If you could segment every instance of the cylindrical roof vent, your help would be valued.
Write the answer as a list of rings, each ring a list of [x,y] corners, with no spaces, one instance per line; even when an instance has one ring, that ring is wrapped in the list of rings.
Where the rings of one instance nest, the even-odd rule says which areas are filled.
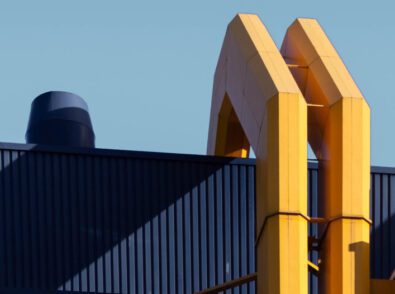
[[[51,91],[40,95],[32,102],[29,122],[26,134],[26,143],[67,146],[95,148],[95,136],[86,102],[80,97],[72,93],[60,91]]]

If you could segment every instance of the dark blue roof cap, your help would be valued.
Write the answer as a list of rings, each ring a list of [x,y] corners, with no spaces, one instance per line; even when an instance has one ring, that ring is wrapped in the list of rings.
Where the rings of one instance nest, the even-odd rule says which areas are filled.
[[[94,148],[95,137],[89,113],[88,106],[82,98],[72,93],[61,91],[52,91],[39,95],[32,103],[30,117],[28,127],[26,134],[26,139],[27,143],[81,147],[87,147]]]

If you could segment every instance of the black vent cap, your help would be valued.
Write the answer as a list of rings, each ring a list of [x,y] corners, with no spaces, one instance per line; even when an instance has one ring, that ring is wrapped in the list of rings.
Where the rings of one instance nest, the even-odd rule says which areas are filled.
[[[40,95],[32,101],[31,111],[26,136],[26,143],[80,147],[95,148],[95,136],[92,125],[87,104],[81,97],[72,93],[60,91],[51,91]]]

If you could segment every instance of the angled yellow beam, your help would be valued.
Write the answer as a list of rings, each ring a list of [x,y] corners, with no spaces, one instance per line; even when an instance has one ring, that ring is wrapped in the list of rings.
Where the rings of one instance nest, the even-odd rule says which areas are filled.
[[[307,250],[307,105],[286,64],[266,29],[257,16],[242,14],[235,17],[228,27],[215,74],[211,112],[207,153],[215,155],[234,155],[247,156],[246,149],[250,144],[256,154],[257,162],[256,190],[257,200],[256,212],[257,222],[257,273],[258,293],[274,294],[278,293],[307,294]]]
[[[294,65],[290,69],[308,103],[321,105],[324,107],[309,107],[308,116],[308,139],[320,163],[319,194],[324,216],[330,221],[321,254],[320,277],[320,293],[359,293],[369,293],[369,203],[370,159],[370,109],[365,100],[330,41],[316,20],[312,19],[297,19],[288,29],[281,50],[282,55],[287,62]]]

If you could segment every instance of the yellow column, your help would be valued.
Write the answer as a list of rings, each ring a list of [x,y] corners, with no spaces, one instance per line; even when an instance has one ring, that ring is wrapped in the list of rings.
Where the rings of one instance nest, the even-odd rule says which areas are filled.
[[[312,19],[297,19],[288,29],[281,51],[284,58],[290,65],[291,71],[308,103],[317,104],[308,110],[308,135],[309,141],[320,162],[319,192],[324,215],[328,222],[326,235],[323,240],[321,255],[322,263],[320,267],[320,293],[337,294],[369,293],[369,203],[370,159],[370,108],[329,40],[316,20]]]
[[[306,103],[286,64],[266,29],[257,16],[243,14],[235,17],[228,27],[215,74],[207,154],[247,156],[246,148],[251,145],[257,157],[257,173],[256,177],[257,199],[256,218],[257,222],[257,251],[258,293],[274,294],[278,293],[307,294],[307,222],[305,216],[307,212],[307,110]]]

